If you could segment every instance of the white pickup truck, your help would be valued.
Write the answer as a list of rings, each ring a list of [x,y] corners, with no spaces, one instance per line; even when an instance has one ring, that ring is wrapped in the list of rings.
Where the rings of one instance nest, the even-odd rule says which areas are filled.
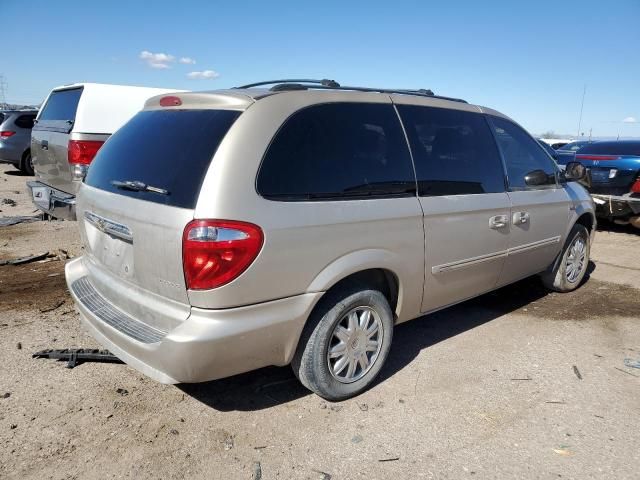
[[[54,88],[47,97],[36,119],[31,138],[31,150],[36,180],[27,182],[34,203],[41,210],[56,218],[75,220],[75,196],[91,162],[99,149],[109,137],[139,111],[150,97],[179,90],[92,83],[78,83]]]

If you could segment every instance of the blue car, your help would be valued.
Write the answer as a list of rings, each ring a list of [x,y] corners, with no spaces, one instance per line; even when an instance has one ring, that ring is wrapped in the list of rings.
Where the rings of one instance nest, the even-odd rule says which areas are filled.
[[[569,162],[574,160],[577,151],[594,142],[587,140],[582,140],[580,141],[575,141],[565,145],[555,151],[556,156],[554,157],[559,164],[565,165]]]
[[[591,183],[589,190],[596,204],[596,214],[601,217],[610,219],[620,223],[629,223],[640,229],[640,140],[630,140],[628,141],[602,141],[592,143],[581,148],[575,155],[575,160],[585,166],[590,173]]]

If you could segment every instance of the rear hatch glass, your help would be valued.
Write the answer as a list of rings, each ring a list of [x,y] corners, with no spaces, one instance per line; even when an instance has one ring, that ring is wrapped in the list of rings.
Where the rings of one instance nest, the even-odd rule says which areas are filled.
[[[63,121],[74,122],[78,105],[82,92],[83,88],[76,88],[74,89],[60,90],[52,92],[47,101],[42,111],[38,120],[39,122],[46,121]]]
[[[4,120],[5,116],[3,113],[0,113],[0,124],[2,124]]]
[[[222,140],[241,112],[225,110],[154,110],[140,112],[109,138],[92,163],[85,181],[87,185],[103,190],[148,201],[184,208],[194,208],[203,179],[213,156]]]

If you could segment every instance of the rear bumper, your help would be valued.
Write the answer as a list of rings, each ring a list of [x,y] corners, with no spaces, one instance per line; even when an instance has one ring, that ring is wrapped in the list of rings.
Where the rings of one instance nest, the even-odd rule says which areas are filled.
[[[292,360],[304,324],[321,293],[313,293],[242,307],[220,310],[209,310],[192,308],[189,317],[169,332],[155,332],[146,336],[143,331],[149,327],[119,311],[114,305],[103,306],[106,301],[96,290],[90,297],[79,295],[76,282],[91,283],[80,257],[66,264],[66,280],[79,312],[83,324],[94,338],[126,363],[148,376],[162,383],[190,383],[207,381],[230,376],[270,365],[286,365]],[[123,327],[111,320],[114,311],[128,319],[129,325]]]
[[[38,181],[28,181],[27,184],[33,202],[37,208],[55,218],[67,220],[76,220],[75,196],[71,194],[58,190]],[[33,191],[34,187],[47,189],[49,193],[48,197],[48,201],[38,202],[35,200]]]
[[[18,148],[16,145],[12,145],[6,142],[0,141],[0,163],[11,163],[9,164],[19,165],[22,155],[24,151],[22,148]]]
[[[629,196],[621,196],[597,194],[592,194],[592,197],[596,205],[596,214],[601,217],[616,218],[621,218],[640,215],[640,198],[637,198]]]

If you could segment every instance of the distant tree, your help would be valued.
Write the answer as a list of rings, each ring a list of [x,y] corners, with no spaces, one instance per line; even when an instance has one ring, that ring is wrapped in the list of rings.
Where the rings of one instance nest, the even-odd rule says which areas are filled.
[[[541,138],[556,138],[556,135],[554,131],[550,130],[542,133],[540,135]]]

